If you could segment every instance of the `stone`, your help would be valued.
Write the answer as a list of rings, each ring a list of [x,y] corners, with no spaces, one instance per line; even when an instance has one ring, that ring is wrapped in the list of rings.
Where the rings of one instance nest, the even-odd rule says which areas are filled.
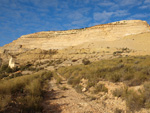
[[[87,90],[88,89],[84,88],[83,87],[82,92],[86,92]]]
[[[9,66],[10,68],[14,68],[15,66],[15,62],[13,58],[11,57],[9,61]]]

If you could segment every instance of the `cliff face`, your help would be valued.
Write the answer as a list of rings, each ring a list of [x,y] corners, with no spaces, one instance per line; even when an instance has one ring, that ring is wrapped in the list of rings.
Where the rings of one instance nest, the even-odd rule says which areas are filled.
[[[101,41],[112,41],[120,39],[128,35],[137,34],[145,32],[150,32],[150,28],[146,21],[136,20],[125,20],[123,21],[115,22],[107,24],[98,25],[91,27],[83,29],[72,30],[62,31],[54,31],[40,32],[26,35],[22,36],[18,39],[9,44],[8,44],[1,48],[1,52],[5,52],[5,50],[8,50],[13,52],[31,49],[38,48],[46,50],[51,49],[61,49],[66,48],[70,46],[76,46],[80,44],[82,44],[86,42],[91,42],[96,41],[94,42]]]

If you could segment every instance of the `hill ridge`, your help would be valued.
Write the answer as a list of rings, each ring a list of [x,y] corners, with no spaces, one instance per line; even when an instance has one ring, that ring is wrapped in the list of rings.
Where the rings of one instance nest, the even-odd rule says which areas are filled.
[[[0,48],[1,50],[2,51],[7,50],[17,52],[21,49],[22,52],[24,50],[38,48],[46,50],[53,49],[63,49],[72,46],[76,46],[80,44],[82,44],[86,42],[99,41],[112,41],[120,39],[128,35],[138,34],[146,32],[150,32],[150,28],[146,21],[138,20],[122,20],[124,21],[119,21],[111,23],[93,26],[88,28],[80,29],[69,30],[63,31],[44,31],[31,34],[24,35],[19,38],[11,43],[8,44]]]

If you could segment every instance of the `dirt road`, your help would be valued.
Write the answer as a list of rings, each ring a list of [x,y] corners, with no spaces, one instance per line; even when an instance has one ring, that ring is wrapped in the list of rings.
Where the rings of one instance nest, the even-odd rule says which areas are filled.
[[[87,98],[88,97],[83,94],[77,93],[71,86],[67,84],[67,81],[63,79],[60,85],[58,86],[55,79],[54,79],[50,81],[50,87],[47,93],[46,94],[44,104],[44,108],[43,112],[46,113],[79,113],[109,113],[105,108],[105,104],[103,103],[98,103],[95,101],[88,100]],[[63,87],[66,89],[61,88],[59,87]]]

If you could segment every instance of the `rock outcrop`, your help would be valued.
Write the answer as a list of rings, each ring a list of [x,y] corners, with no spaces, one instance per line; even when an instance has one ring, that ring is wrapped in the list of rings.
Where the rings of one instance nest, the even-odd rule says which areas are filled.
[[[1,48],[0,49],[1,53],[5,51],[6,50],[8,50],[12,52],[20,52],[25,51],[31,49],[38,48],[46,50],[53,49],[63,49],[72,46],[76,46],[80,44],[82,44],[86,42],[90,42],[95,41],[95,42],[100,41],[111,41],[120,39],[124,37],[124,36],[142,33],[145,32],[150,32],[150,28],[146,21],[136,20],[122,20],[124,21],[120,21],[107,24],[98,25],[91,27],[82,29],[78,29],[63,31],[51,31],[41,32],[25,35],[22,36],[18,39],[9,44],[6,45]]]
[[[15,62],[13,58],[11,57],[9,61],[9,66],[10,68],[14,68],[15,66]]]

